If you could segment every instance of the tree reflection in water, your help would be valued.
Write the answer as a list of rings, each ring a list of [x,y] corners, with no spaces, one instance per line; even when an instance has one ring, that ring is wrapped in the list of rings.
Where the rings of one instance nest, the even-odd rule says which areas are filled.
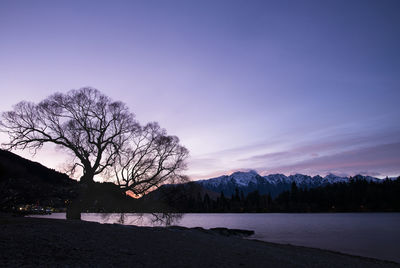
[[[101,222],[106,223],[114,223],[126,225],[149,226],[166,226],[177,225],[183,217],[184,213],[100,213]]]

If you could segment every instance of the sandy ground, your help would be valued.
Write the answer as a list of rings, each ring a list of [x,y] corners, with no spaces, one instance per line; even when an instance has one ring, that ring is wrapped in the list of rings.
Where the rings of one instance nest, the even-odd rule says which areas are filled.
[[[264,242],[245,239],[238,237],[228,237],[199,230],[178,228],[158,228],[127,226],[112,224],[102,224],[90,222],[13,217],[0,217],[0,267],[28,267],[32,266],[51,267],[325,267],[400,267],[399,264],[337,253],[323,250]]]

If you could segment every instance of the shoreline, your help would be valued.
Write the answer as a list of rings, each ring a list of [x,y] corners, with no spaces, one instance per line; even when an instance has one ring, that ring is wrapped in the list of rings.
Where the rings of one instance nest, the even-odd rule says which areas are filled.
[[[4,267],[27,266],[84,266],[163,267],[320,267],[400,267],[398,263],[365,257],[356,256],[328,250],[281,244],[218,234],[205,229],[178,227],[142,227],[113,224],[104,224],[83,221],[20,217],[5,217],[0,214],[0,266]]]

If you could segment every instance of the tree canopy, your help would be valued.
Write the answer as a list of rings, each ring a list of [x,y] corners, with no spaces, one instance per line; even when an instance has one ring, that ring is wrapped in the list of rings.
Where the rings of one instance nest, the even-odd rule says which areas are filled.
[[[175,136],[170,136],[166,135],[166,131],[160,127],[157,123],[149,123],[134,133],[129,140],[129,146],[119,154],[115,168],[115,174],[119,185],[128,191],[132,191],[134,195],[139,196],[151,189],[157,186],[162,182],[181,182],[186,179],[179,173],[186,167],[185,160],[188,154],[187,149],[179,144],[179,139]]]

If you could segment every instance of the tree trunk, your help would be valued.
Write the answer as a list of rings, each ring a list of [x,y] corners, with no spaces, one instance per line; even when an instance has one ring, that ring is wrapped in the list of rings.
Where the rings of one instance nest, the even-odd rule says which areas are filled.
[[[94,182],[94,173],[92,172],[86,172],[80,179],[80,188],[78,197],[72,201],[67,205],[66,216],[67,219],[73,219],[80,220],[81,218],[81,212],[83,212],[84,208],[85,199],[88,198],[91,186]]]
[[[94,183],[94,172],[88,172],[84,174],[83,175],[80,179],[80,182],[85,184],[89,184]]]
[[[71,220],[81,220],[81,206],[79,203],[79,198],[76,199],[68,204],[67,206],[66,213],[66,219]]]

